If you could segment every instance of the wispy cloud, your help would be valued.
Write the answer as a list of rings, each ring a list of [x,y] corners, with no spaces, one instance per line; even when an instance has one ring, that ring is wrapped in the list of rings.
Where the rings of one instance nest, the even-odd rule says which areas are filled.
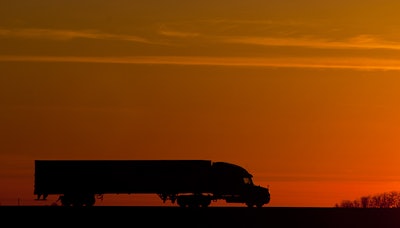
[[[187,38],[195,37],[201,35],[198,33],[188,32],[176,31],[168,29],[163,28],[159,30],[158,33],[164,36],[174,37]]]
[[[221,42],[234,43],[255,45],[266,46],[275,46],[298,47],[312,48],[327,49],[383,49],[400,50],[400,42],[393,42],[382,40],[377,37],[370,35],[366,34],[362,34],[347,39],[339,40],[332,40],[314,37],[247,37],[244,36],[240,37],[221,37]]]
[[[122,57],[86,57],[64,56],[0,56],[0,61],[3,62],[9,61],[20,62],[72,62],[95,63],[137,64],[172,65],[187,65],[210,66],[252,67],[264,67],[287,68],[305,68],[338,69],[371,70],[400,70],[400,59],[385,59],[363,58],[319,58],[310,57],[300,58],[275,58],[241,57],[218,57],[196,56],[144,56]]]
[[[195,36],[201,38],[196,42],[209,42],[225,44],[252,45],[271,47],[298,47],[320,49],[377,49],[400,50],[400,44],[397,37],[393,37],[393,34],[371,33],[360,33],[349,31],[346,33],[335,27],[324,27],[327,25],[306,23],[299,21],[284,21],[262,20],[212,20],[190,21],[169,24],[167,25],[163,24],[160,29],[159,34],[166,36],[185,38],[191,38]]]
[[[310,22],[306,23],[298,21],[290,20],[247,20],[241,19],[243,20],[221,19],[215,19],[213,20],[201,20],[201,22],[212,23],[216,24],[245,25],[245,26],[252,25],[263,25],[263,26],[267,25],[290,26],[294,25],[298,26],[302,25],[300,26],[310,25]]]
[[[117,34],[104,33],[94,30],[68,30],[46,29],[27,28],[17,29],[8,29],[0,28],[0,37],[16,38],[25,39],[41,39],[64,40],[68,40],[81,38],[88,39],[116,40],[135,42],[144,43],[153,43],[145,38],[138,36],[131,35]]]

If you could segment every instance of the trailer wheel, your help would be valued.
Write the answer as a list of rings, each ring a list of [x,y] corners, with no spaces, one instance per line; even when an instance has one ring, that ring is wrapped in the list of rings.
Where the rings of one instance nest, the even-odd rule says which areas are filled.
[[[191,202],[193,203],[189,204],[189,207],[193,208],[197,208],[201,205],[196,202]]]
[[[65,207],[67,207],[71,206],[71,202],[68,197],[64,196],[60,196],[59,198],[61,202],[61,205]]]
[[[247,207],[251,208],[255,205],[252,203],[248,203],[250,202],[246,203]]]
[[[61,202],[61,206],[66,206],[66,201],[64,197],[65,196],[59,196],[58,200]]]
[[[85,205],[89,207],[93,206],[94,205],[96,200],[94,195],[90,195],[90,193],[85,199]]]
[[[182,197],[178,197],[176,203],[177,201],[177,203],[181,208],[185,208],[187,205],[185,201]]]
[[[211,203],[211,199],[210,198],[206,198],[202,200],[204,201],[201,203],[201,207],[205,208],[209,206]]]
[[[178,205],[183,208],[188,207],[191,205],[181,202],[183,203],[179,203]]]
[[[75,207],[82,207],[83,205],[83,203],[81,202],[74,202],[72,206]]]

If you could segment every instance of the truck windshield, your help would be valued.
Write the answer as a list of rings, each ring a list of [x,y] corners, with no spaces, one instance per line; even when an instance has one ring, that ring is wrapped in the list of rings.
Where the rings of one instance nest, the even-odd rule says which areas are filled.
[[[253,183],[251,178],[249,177],[245,177],[243,178],[244,184],[247,184],[252,185]]]

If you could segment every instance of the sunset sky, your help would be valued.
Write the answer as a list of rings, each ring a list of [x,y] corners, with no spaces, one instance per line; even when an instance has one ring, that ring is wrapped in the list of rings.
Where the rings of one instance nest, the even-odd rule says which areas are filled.
[[[245,0],[192,1],[176,0],[102,0],[12,1],[0,0],[0,205],[31,204],[46,204],[34,201],[33,189],[34,159],[204,159],[238,164],[253,174],[255,183],[270,188],[271,202],[266,206],[288,206],[331,207],[342,200],[389,191],[400,191],[400,1],[392,0]],[[130,195],[128,204],[164,204],[156,196],[148,201]],[[102,204],[122,203],[114,196],[105,196]]]

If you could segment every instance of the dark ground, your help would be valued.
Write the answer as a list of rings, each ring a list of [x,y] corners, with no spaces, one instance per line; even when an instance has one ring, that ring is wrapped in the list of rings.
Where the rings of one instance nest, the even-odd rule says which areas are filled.
[[[185,227],[189,228],[196,227],[268,227],[337,227],[344,228],[373,227],[377,228],[388,227],[400,227],[400,209],[373,209],[319,208],[275,207],[252,208],[242,207],[220,207],[198,208],[160,207],[98,206],[86,208],[69,208],[58,206],[0,206],[1,224],[8,224],[2,227],[12,227],[20,225],[28,225],[32,227],[110,227]]]

